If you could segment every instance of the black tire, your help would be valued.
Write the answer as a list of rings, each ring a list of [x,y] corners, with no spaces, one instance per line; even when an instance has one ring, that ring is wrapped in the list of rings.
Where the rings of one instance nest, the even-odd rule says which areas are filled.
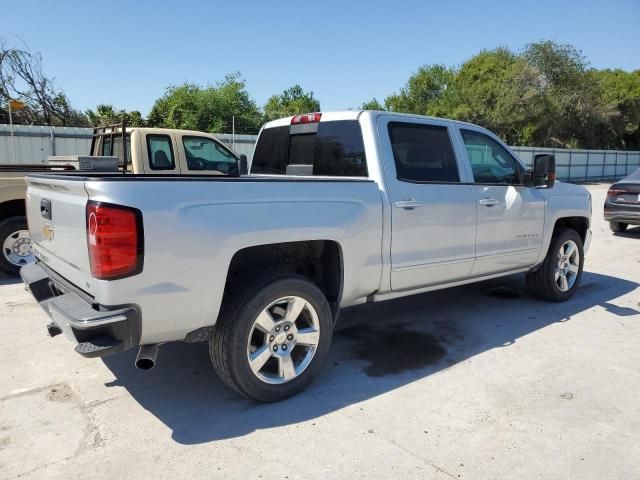
[[[610,221],[609,224],[610,228],[613,233],[621,233],[626,231],[629,224],[621,222]]]
[[[295,275],[265,276],[237,287],[232,294],[225,298],[219,317],[209,341],[210,357],[214,368],[223,381],[242,395],[261,402],[273,402],[285,399],[302,391],[313,379],[324,362],[330,349],[333,325],[331,309],[325,296],[316,285],[303,277]],[[298,296],[309,302],[317,314],[320,333],[318,345],[310,363],[298,376],[284,383],[278,384],[269,384],[259,378],[250,368],[247,353],[248,341],[256,318],[267,306],[279,299],[288,296]]]
[[[4,250],[4,242],[9,236],[20,230],[28,230],[26,217],[22,216],[17,216],[15,217],[11,217],[0,222],[0,247],[3,251],[0,251],[0,271],[12,276],[18,275],[22,265],[16,265],[9,261]]]
[[[582,276],[584,263],[584,253],[582,240],[579,234],[575,230],[569,229],[564,229],[559,231],[553,236],[546,256],[542,264],[537,270],[526,275],[526,279],[529,290],[534,296],[540,299],[553,302],[560,302],[568,300],[575,292],[579,285]],[[579,269],[572,287],[566,291],[562,291],[557,284],[555,278],[555,274],[557,258],[557,254],[563,244],[570,240],[576,243],[580,257],[579,264]]]

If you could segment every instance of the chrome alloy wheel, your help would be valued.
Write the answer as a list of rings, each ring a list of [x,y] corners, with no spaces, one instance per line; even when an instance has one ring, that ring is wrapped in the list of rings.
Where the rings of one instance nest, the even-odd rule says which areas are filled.
[[[12,264],[16,266],[23,266],[36,260],[32,249],[32,245],[29,232],[28,230],[18,230],[7,236],[3,242],[2,251],[6,259]]]
[[[254,374],[263,382],[271,384],[282,384],[292,380],[300,375],[310,364],[317,350],[320,338],[320,324],[316,310],[307,300],[297,296],[279,298],[262,311],[255,320],[248,338],[247,353],[249,365]]]
[[[557,287],[563,292],[569,291],[574,285],[579,272],[580,262],[580,253],[576,243],[572,240],[567,240],[560,248],[557,254],[555,273],[555,280]]]

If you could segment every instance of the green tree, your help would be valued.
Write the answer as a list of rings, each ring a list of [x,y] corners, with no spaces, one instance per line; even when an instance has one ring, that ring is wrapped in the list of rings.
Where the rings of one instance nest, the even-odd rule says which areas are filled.
[[[611,116],[608,128],[601,131],[600,142],[603,147],[627,149],[640,149],[640,70],[629,72],[619,69],[613,70],[608,69],[592,71],[592,74],[600,84],[604,101],[614,112]]]
[[[360,107],[361,110],[376,110],[381,111],[385,110],[385,108],[374,96],[374,98],[370,100],[363,103]]]
[[[88,109],[84,112],[92,126],[97,126],[106,125],[114,123],[117,123],[116,116],[113,105],[102,104],[98,104],[95,110]]]
[[[99,126],[120,123],[125,120],[128,127],[142,127],[147,124],[139,111],[131,111],[129,112],[123,109],[117,110],[112,105],[106,104],[98,104],[95,110],[88,109],[85,113],[86,118],[91,126]]]
[[[125,112],[126,122],[128,126],[135,127],[146,127],[146,121],[142,115],[140,111],[135,110],[133,111]]]
[[[521,57],[505,48],[498,48],[494,50],[481,52],[462,64],[455,78],[454,85],[455,96],[450,105],[450,115],[454,118],[479,124],[495,132],[510,144],[528,144],[535,134],[536,125],[542,113],[539,103],[542,93],[542,88],[535,70]]]
[[[581,148],[595,148],[599,146],[598,131],[605,128],[615,113],[605,101],[601,84],[596,79],[585,58],[579,50],[570,45],[563,45],[547,40],[528,45],[522,55],[526,62],[536,70],[538,81],[543,90],[543,113],[536,128],[536,133],[532,141],[541,146],[552,145]]]
[[[163,96],[155,102],[147,120],[148,126],[196,130],[212,132],[231,132],[235,122],[235,133],[257,133],[261,123],[261,114],[256,104],[250,97],[246,89],[245,83],[238,72],[226,76],[224,80],[213,85],[205,87],[187,83],[177,86],[172,86],[168,88]]]
[[[503,47],[479,52],[457,68],[450,68],[443,65],[425,65],[410,76],[405,86],[385,99],[385,107],[389,110],[458,119],[477,123],[494,131],[511,144],[584,148],[640,148],[640,71],[605,70],[599,71],[591,68],[582,53],[574,47],[545,40],[530,44],[519,54]]]
[[[266,121],[275,119],[304,113],[308,113],[320,111],[320,102],[314,96],[313,91],[305,92],[300,85],[294,85],[280,94],[273,95],[267,101],[264,107],[264,115]]]
[[[443,65],[424,65],[411,75],[406,85],[396,94],[392,94],[385,99],[385,108],[391,111],[428,115],[440,115],[446,112],[447,106],[451,101],[452,92],[451,87],[455,77],[455,71]]]

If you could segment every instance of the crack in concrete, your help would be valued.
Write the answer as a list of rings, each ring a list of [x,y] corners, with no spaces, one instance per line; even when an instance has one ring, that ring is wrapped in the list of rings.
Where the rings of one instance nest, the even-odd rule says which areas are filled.
[[[73,454],[64,458],[38,466],[29,471],[23,472],[11,478],[17,479],[31,474],[55,464],[77,458],[84,452],[89,449],[99,448],[104,446],[108,437],[102,429],[94,411],[97,407],[120,397],[117,396],[102,400],[87,403],[83,401],[79,394],[74,390],[70,384],[63,382],[15,392],[0,398],[0,402],[11,400],[37,394],[44,393],[47,401],[62,402],[73,402],[75,407],[81,412],[85,422],[84,432]]]
[[[25,477],[46,468],[72,459],[75,456],[70,456],[39,466],[29,471],[20,473],[10,478],[7,480],[11,480]]]

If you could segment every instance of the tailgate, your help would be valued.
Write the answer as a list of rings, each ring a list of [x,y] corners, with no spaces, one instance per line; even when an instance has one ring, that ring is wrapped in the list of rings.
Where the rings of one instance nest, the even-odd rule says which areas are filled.
[[[41,177],[27,177],[27,213],[29,229],[36,254],[44,264],[78,287],[92,293],[91,276],[86,231],[86,205],[88,196],[82,179],[70,179],[59,176],[57,178]]]
[[[613,203],[624,205],[640,205],[640,184],[621,182],[611,187],[612,189],[616,189],[619,192],[612,200]]]

